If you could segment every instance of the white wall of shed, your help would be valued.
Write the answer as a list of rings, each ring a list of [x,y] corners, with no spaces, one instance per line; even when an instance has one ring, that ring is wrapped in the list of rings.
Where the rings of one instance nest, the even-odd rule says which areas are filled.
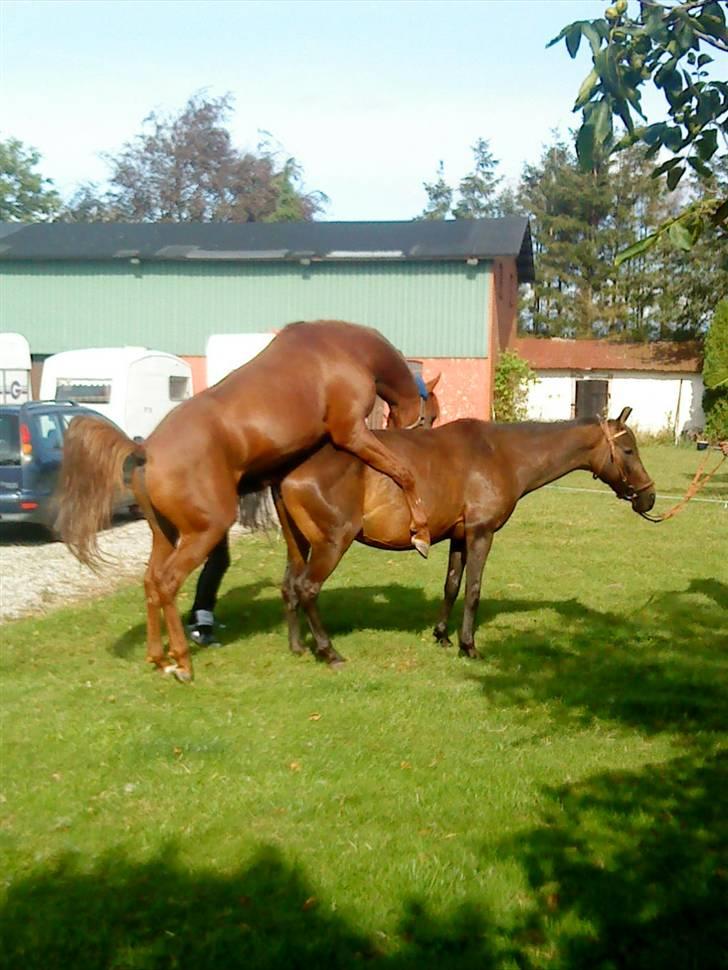
[[[634,429],[649,433],[656,433],[675,429],[678,434],[703,428],[705,419],[702,407],[703,383],[701,374],[676,375],[652,372],[591,372],[585,374],[563,371],[537,372],[537,382],[528,389],[528,417],[535,420],[566,420],[574,417],[574,407],[577,379],[609,380],[609,415],[615,417],[625,406],[634,409],[629,423]]]

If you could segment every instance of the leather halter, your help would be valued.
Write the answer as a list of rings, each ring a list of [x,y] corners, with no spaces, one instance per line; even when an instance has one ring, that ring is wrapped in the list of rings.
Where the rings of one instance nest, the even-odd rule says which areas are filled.
[[[403,430],[412,430],[424,426],[426,419],[425,409],[426,399],[420,395],[419,404],[419,415],[416,420],[407,426],[403,426]]]
[[[599,423],[605,437],[608,447],[608,455],[602,463],[598,471],[593,472],[593,478],[600,478],[608,460],[615,464],[622,484],[625,488],[624,494],[617,496],[627,501],[633,501],[641,493],[654,486],[654,480],[648,479],[646,483],[636,487],[629,482],[625,473],[624,464],[619,458],[619,453],[615,444],[617,438],[627,433],[626,427],[613,434],[610,430],[608,423],[605,419],[598,417]]]
[[[419,395],[419,414],[417,419],[412,423],[403,427],[403,430],[412,430],[424,426],[426,420],[425,405],[429,397],[429,392],[423,378],[419,373],[414,375]]]

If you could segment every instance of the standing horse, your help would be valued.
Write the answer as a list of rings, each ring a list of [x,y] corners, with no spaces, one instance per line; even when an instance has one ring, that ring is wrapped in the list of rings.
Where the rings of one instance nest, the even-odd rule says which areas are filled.
[[[200,646],[210,646],[216,643],[214,611],[221,583],[230,565],[229,532],[224,537],[211,552],[198,578],[193,604],[189,616],[189,624],[190,638]],[[416,376],[423,404],[418,427],[430,428],[438,420],[440,413],[439,401],[434,391],[440,377],[440,374],[425,383],[420,376]],[[244,490],[246,484],[243,479],[241,485]]]
[[[630,501],[634,510],[643,515],[655,504],[654,484],[643,467],[632,431],[625,424],[632,409],[626,407],[616,420],[586,419],[569,422],[496,424],[465,418],[432,430],[379,432],[378,438],[415,471],[434,542],[450,539],[450,552],[441,611],[433,633],[440,645],[449,646],[448,622],[465,570],[466,584],[464,613],[459,636],[460,653],[475,658],[474,630],[484,567],[495,533],[506,524],[521,497],[577,469],[586,469],[611,487],[618,497]],[[389,550],[410,549],[407,508],[391,482],[348,455],[326,445],[284,478],[274,493],[289,555],[282,590],[288,624],[289,644],[293,653],[304,653],[299,626],[299,607],[305,611],[315,640],[314,655],[331,664],[342,663],[321,622],[316,604],[321,587],[353,541]]]
[[[224,537],[237,515],[239,490],[290,467],[327,438],[385,475],[404,495],[409,514],[411,541],[422,555],[427,555],[430,539],[425,512],[410,469],[364,423],[378,395],[388,403],[394,427],[415,427],[423,417],[424,403],[405,359],[377,330],[338,321],[298,322],[285,327],[256,358],[171,411],[143,444],[137,444],[102,419],[78,418],[71,423],[65,441],[60,474],[58,532],[80,561],[90,565],[100,562],[96,536],[110,521],[115,493],[129,482],[153,533],[152,550],[144,581],[147,606],[147,660],[185,682],[193,678],[185,632],[175,602],[181,584]],[[165,617],[169,640],[169,661],[162,647],[160,610]]]

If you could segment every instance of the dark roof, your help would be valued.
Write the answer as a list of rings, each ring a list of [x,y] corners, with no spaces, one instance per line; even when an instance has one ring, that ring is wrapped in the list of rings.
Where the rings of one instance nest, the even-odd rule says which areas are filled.
[[[533,281],[533,257],[529,223],[525,217],[508,217],[500,219],[388,222],[213,223],[72,223],[0,224],[0,260],[24,261],[141,259],[158,261],[219,260],[233,261],[272,260],[445,260],[488,259],[511,256],[517,260],[519,282]]]

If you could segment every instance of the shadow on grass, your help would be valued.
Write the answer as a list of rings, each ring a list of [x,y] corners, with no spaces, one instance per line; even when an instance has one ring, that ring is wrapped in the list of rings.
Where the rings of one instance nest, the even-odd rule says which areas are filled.
[[[728,758],[725,753],[707,758],[682,757],[664,765],[651,766],[639,772],[612,772],[545,792],[551,806],[538,827],[507,846],[527,872],[535,902],[514,939],[532,945],[533,960],[521,965],[539,966],[538,951],[550,954],[549,966],[588,970],[601,967],[710,970],[725,968],[728,931],[728,821],[724,810],[728,779]]]
[[[320,607],[324,624],[333,636],[346,634],[363,629],[419,631],[423,618],[430,617],[434,626],[441,599],[428,597],[421,588],[395,584],[384,587],[380,586],[325,589],[320,598]],[[283,602],[277,585],[267,579],[231,589],[220,598],[215,613],[217,620],[225,626],[218,632],[223,646],[235,644],[237,649],[247,637],[281,628],[281,650],[287,650]],[[145,625],[140,623],[128,630],[112,645],[111,650],[116,656],[126,656],[140,648],[145,642]],[[302,630],[308,634],[308,627],[303,619]]]
[[[694,580],[686,590],[672,591],[653,598],[631,615],[603,613],[569,602],[550,604],[557,614],[557,621],[502,638],[487,635],[487,624],[481,626],[479,638],[481,652],[491,663],[486,674],[473,665],[469,675],[480,681],[484,695],[495,704],[548,703],[554,721],[590,723],[596,718],[617,721],[645,733],[668,731],[679,734],[686,743],[702,743],[702,733],[723,731],[728,721],[728,693],[725,686],[725,671],[728,658],[728,587],[716,580]]]
[[[0,951],[7,970],[62,968],[133,970],[186,967],[192,970],[266,970],[274,968],[346,968],[366,964],[401,970],[447,966],[483,970],[502,965],[505,943],[496,939],[483,913],[477,907],[461,909],[444,922],[429,915],[422,903],[407,904],[397,939],[366,936],[318,896],[301,869],[291,867],[276,849],[264,848],[249,867],[228,875],[185,870],[170,852],[144,864],[132,863],[119,854],[109,853],[90,869],[81,867],[76,857],[67,857],[50,870],[28,874],[13,883],[0,910]]]
[[[728,722],[728,694],[724,686],[725,663],[728,658],[728,587],[716,580],[697,579],[686,588],[656,596],[630,614],[597,611],[575,600],[487,599],[481,604],[478,643],[481,653],[490,663],[486,674],[475,662],[467,673],[481,682],[484,695],[495,704],[527,705],[533,702],[549,703],[555,721],[589,723],[596,718],[616,721],[645,732],[674,731],[688,739],[700,732],[723,730]],[[385,587],[334,588],[324,593],[321,604],[322,620],[334,638],[360,629],[415,632],[435,621],[441,598],[427,596],[421,588],[396,585]],[[279,628],[281,655],[288,650],[279,595],[260,594],[270,589],[269,581],[261,581],[229,591],[220,602],[218,616],[227,625],[221,636],[224,644],[239,650],[249,636]],[[495,616],[546,610],[554,615],[533,628],[505,636],[488,631]],[[145,628],[137,625],[111,647],[118,656],[142,649]],[[456,609],[451,626],[459,622],[460,612]]]

